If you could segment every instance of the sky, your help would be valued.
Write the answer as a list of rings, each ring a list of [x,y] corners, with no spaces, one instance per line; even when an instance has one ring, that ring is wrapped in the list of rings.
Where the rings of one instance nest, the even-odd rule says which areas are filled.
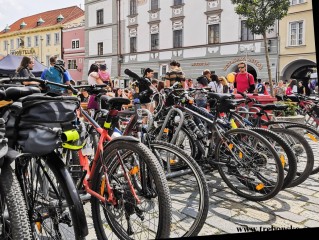
[[[7,24],[10,25],[21,18],[36,14],[42,12],[76,5],[80,6],[81,3],[81,8],[84,9],[84,0],[0,0],[0,32],[5,28]]]

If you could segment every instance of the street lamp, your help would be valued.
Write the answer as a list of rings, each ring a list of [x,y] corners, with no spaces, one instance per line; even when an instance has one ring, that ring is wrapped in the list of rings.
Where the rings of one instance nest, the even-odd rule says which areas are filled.
[[[245,58],[246,68],[248,71],[248,52],[255,52],[255,46],[253,45],[245,46],[241,45],[243,46],[240,46],[240,51],[241,53],[245,52]]]

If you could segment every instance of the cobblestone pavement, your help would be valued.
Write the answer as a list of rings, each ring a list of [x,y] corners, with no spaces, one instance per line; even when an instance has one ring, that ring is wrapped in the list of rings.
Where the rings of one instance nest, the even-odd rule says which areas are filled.
[[[305,182],[298,186],[281,191],[277,196],[270,200],[262,202],[255,202],[249,201],[238,196],[228,188],[219,176],[218,172],[216,171],[207,178],[210,189],[210,206],[208,216],[199,236],[231,234],[236,233],[268,231],[282,229],[294,229],[315,228],[319,227],[319,174],[312,175]],[[88,218],[90,233],[87,239],[92,240],[96,239],[90,212],[90,207],[88,203],[85,206]]]

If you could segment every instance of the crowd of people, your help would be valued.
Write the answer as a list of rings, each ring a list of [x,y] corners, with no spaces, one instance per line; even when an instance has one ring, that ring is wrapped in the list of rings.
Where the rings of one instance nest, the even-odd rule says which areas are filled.
[[[161,89],[170,87],[177,83],[186,90],[190,89],[206,89],[218,93],[254,93],[270,95],[270,85],[268,81],[263,81],[260,79],[255,80],[254,76],[247,72],[247,67],[245,62],[239,62],[237,71],[225,76],[219,76],[212,70],[207,69],[203,70],[202,75],[195,79],[187,78],[184,73],[179,62],[172,60],[170,63],[170,68],[165,75],[164,80],[160,80],[154,79],[154,69],[146,68],[142,77],[137,85],[133,85],[128,88],[123,89],[115,87],[105,64],[100,64],[94,63],[90,65],[87,80],[89,85],[105,84],[107,91],[106,95],[113,97],[122,97],[130,99],[132,103],[134,98],[139,97],[142,108],[146,108],[153,112],[159,99],[152,98],[155,92],[161,91]],[[50,57],[50,66],[41,73],[41,79],[64,84],[75,84],[71,76],[65,67],[63,59],[59,59],[55,56]],[[310,95],[314,90],[311,85],[294,79],[288,80],[279,80],[278,83],[273,82],[274,95],[284,96],[283,95],[299,94]],[[16,69],[16,76],[25,77],[34,77],[32,71],[34,64],[34,60],[28,56],[24,56],[19,67]],[[90,95],[82,88],[77,96],[85,108],[94,110],[99,108],[94,95]],[[196,91],[195,98],[196,104],[201,107],[206,107],[207,99],[206,94],[199,90]],[[51,85],[47,91],[56,94],[72,95],[72,93],[58,87]],[[26,82],[24,83],[30,85],[38,84],[37,82]],[[123,107],[130,108],[134,104],[130,104]]]

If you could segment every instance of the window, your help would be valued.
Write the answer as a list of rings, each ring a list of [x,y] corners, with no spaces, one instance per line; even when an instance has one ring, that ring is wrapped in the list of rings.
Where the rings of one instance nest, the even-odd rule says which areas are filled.
[[[10,41],[10,49],[14,49],[14,40],[12,38]]]
[[[137,52],[137,38],[135,37],[130,37],[130,53],[134,53]]]
[[[51,44],[51,34],[46,34],[46,46],[52,45]]]
[[[68,60],[68,69],[77,69],[76,60]]]
[[[57,45],[60,43],[60,34],[58,33],[54,33],[54,44]]]
[[[79,40],[73,40],[72,43],[72,49],[79,48]]]
[[[31,47],[31,37],[27,37],[27,47]]]
[[[211,24],[213,25],[209,25],[208,32],[208,43],[211,44],[219,43],[220,41],[220,35],[219,30],[220,32],[220,28],[219,24]]]
[[[250,29],[247,28],[246,24],[246,20],[242,20],[244,21],[241,21],[241,41],[255,40],[254,39],[254,37]]]
[[[16,39],[17,41],[16,40],[17,44],[17,48],[21,47],[20,46],[21,39],[19,38]]]
[[[4,42],[4,51],[8,50],[8,41],[6,39]]]
[[[96,11],[96,25],[103,24],[104,24],[104,22],[103,9],[100,9]]]
[[[34,36],[34,44],[35,48],[37,46],[39,46],[39,36]]]
[[[303,21],[298,21],[300,22],[291,22],[289,28],[289,45],[291,46],[295,46],[302,45],[303,43],[303,31],[304,27],[303,25]]]
[[[299,4],[304,3],[304,0],[290,0],[290,5],[295,5]]]
[[[155,10],[158,9],[158,0],[151,0],[151,10]]]
[[[174,6],[178,5],[182,5],[183,4],[183,0],[174,0]]]
[[[134,15],[137,14],[137,1],[135,0],[130,0],[130,15]]]
[[[159,46],[159,33],[155,33],[157,34],[151,34],[151,50],[158,50]]]
[[[98,55],[103,55],[103,42],[99,42],[98,45]]]
[[[183,30],[182,29],[180,30],[174,30],[173,33],[173,47],[175,48],[182,47],[183,40],[182,38],[183,32]]]

